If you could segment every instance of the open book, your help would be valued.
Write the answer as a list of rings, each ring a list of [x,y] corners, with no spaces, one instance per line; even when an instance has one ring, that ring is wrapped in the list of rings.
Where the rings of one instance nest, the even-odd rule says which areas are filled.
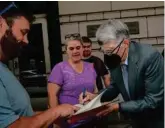
[[[88,103],[89,104],[84,105],[78,104],[74,106],[77,106],[81,108],[70,118],[71,123],[73,123],[86,118],[87,117],[91,117],[89,116],[93,117],[91,116],[96,116],[97,113],[107,108],[107,107],[106,105],[110,103],[118,102],[120,100],[114,100],[109,102],[103,103],[101,103],[101,98],[103,94],[106,90],[106,89],[101,93]]]

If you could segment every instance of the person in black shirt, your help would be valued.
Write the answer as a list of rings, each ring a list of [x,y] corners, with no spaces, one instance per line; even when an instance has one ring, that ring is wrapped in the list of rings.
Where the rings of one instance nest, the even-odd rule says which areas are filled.
[[[110,84],[110,76],[108,71],[104,63],[101,59],[97,57],[92,55],[91,52],[92,54],[92,42],[88,37],[82,36],[83,48],[84,48],[83,55],[83,60],[90,63],[93,63],[93,65],[97,75],[96,82],[97,87],[98,91],[102,90],[104,87],[105,84],[105,87],[108,87]],[[92,121],[91,123],[95,124],[95,127],[98,128],[102,128],[100,127],[107,128],[108,128],[108,116],[105,117],[101,118],[99,118],[97,119]],[[103,78],[104,84],[104,85],[103,86],[102,80]]]
[[[107,69],[104,63],[101,59],[97,57],[92,55],[91,52],[92,54],[92,41],[87,37],[83,36],[82,39],[84,51],[83,54],[83,58],[84,56],[83,60],[87,62],[93,63],[93,65],[97,74],[96,83],[98,90],[100,90],[104,88],[104,86],[105,85],[105,87],[108,87],[110,83],[110,77]],[[103,78],[104,83],[104,85],[103,85],[102,80]]]

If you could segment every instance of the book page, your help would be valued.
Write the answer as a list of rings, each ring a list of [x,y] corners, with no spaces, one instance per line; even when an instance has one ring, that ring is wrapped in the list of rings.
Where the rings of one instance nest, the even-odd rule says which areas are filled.
[[[106,89],[101,93],[88,103],[89,104],[84,105],[78,104],[74,106],[77,106],[81,108],[73,115],[76,115],[90,110],[101,106],[102,105],[101,100],[101,98],[103,94],[106,90]]]

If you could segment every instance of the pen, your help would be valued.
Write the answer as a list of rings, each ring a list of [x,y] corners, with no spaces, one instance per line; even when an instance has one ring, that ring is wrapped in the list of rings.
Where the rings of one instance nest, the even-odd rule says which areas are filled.
[[[86,91],[86,88],[84,86],[83,91],[83,99],[86,97],[86,93],[85,95]],[[84,103],[83,104],[84,106]]]

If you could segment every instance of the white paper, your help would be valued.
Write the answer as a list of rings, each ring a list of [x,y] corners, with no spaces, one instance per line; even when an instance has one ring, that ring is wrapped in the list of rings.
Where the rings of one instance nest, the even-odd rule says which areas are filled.
[[[84,105],[78,104],[74,106],[77,106],[81,108],[73,115],[76,115],[90,110],[101,106],[102,105],[101,100],[101,98],[103,94],[106,90],[106,89],[101,93],[88,103],[89,104]]]

